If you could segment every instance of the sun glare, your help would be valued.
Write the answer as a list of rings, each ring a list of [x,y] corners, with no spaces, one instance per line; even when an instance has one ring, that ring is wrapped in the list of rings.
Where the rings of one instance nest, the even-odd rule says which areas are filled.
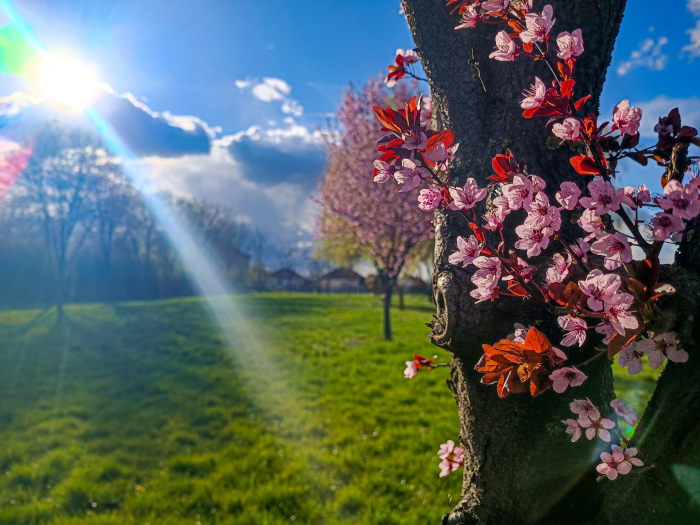
[[[51,55],[47,55],[41,59],[39,70],[39,87],[43,98],[54,101],[77,111],[84,109],[89,105],[96,93],[99,86],[97,75],[94,71],[72,58]]]

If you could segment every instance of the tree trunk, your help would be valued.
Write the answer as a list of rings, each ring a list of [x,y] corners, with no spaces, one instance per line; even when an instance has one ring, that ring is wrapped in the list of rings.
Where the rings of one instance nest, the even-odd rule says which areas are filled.
[[[397,284],[398,300],[399,298],[398,309],[402,312],[405,308],[404,294],[404,290],[402,286],[398,285]]]
[[[392,340],[391,318],[390,314],[392,295],[394,284],[394,279],[385,278],[385,291],[382,296],[383,302],[383,317],[384,339],[388,341]]]
[[[437,312],[430,340],[453,353],[450,385],[458,404],[460,420],[460,440],[465,450],[464,482],[460,502],[443,523],[452,524],[572,523],[594,518],[602,499],[590,459],[596,455],[595,444],[584,439],[572,445],[560,420],[570,417],[569,402],[589,396],[599,407],[607,406],[614,395],[609,361],[596,360],[586,369],[589,379],[581,386],[561,396],[550,391],[535,399],[524,393],[499,399],[495,387],[482,385],[473,367],[483,354],[482,343],[492,344],[512,333],[514,322],[537,326],[556,344],[561,334],[554,317],[533,303],[510,298],[476,305],[469,294],[471,272],[449,264],[447,258],[456,248],[456,236],[470,233],[462,218],[451,212],[436,213],[436,245],[433,283]],[[550,83],[546,65],[522,57],[509,64],[488,59],[501,26],[481,24],[474,29],[455,31],[458,20],[444,0],[404,0],[404,8],[431,88],[434,118],[439,129],[453,129],[461,145],[452,175],[454,183],[463,183],[467,177],[474,177],[482,187],[492,172],[491,158],[510,147],[517,160],[526,159],[529,171],[542,177],[550,188],[578,177],[568,163],[572,152],[565,147],[552,151],[545,144],[552,132],[545,128],[546,119],[524,119],[519,105],[523,90],[533,84],[535,75]],[[585,110],[597,112],[599,99],[626,0],[573,1],[552,1],[557,22],[552,34],[582,28],[586,50],[576,66],[577,96],[593,95]],[[592,343],[569,352],[571,365],[581,362],[595,353]],[[569,213],[563,213],[563,236],[573,229]],[[554,252],[564,249],[552,243]],[[534,8],[541,9],[544,3],[539,1]]]

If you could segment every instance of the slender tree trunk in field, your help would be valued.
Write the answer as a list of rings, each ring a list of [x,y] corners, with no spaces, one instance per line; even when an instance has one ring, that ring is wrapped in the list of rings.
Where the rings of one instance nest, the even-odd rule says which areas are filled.
[[[383,301],[383,317],[384,339],[388,341],[392,340],[391,317],[390,313],[393,288],[395,283],[393,279],[385,277],[385,290],[382,297]]]
[[[399,310],[403,311],[405,308],[404,294],[404,290],[402,286],[397,285],[397,290],[399,302],[398,307]]]
[[[589,397],[598,406],[607,407],[614,396],[610,363],[600,358],[585,368],[589,379],[580,387],[561,396],[550,391],[537,398],[522,393],[499,400],[495,386],[483,386],[474,366],[483,354],[482,343],[492,344],[514,332],[513,323],[534,324],[556,344],[561,333],[554,317],[537,305],[510,297],[477,305],[469,294],[471,272],[449,264],[447,258],[456,248],[457,235],[470,235],[465,220],[455,213],[441,211],[435,215],[436,245],[433,282],[437,313],[430,340],[453,354],[450,385],[457,402],[460,420],[460,440],[465,450],[464,487],[457,507],[443,520],[446,524],[581,523],[596,519],[607,485],[597,482],[591,458],[597,458],[594,440],[571,443],[560,420],[571,417],[570,401]],[[552,132],[545,128],[546,119],[524,119],[519,105],[523,90],[530,87],[537,75],[549,85],[551,78],[544,64],[523,58],[509,64],[488,59],[494,47],[496,33],[504,27],[479,23],[475,29],[455,31],[459,16],[451,14],[445,0],[403,0],[404,7],[433,95],[433,115],[439,129],[451,128],[461,145],[452,175],[457,184],[472,176],[483,187],[492,173],[491,159],[510,148],[517,160],[526,159],[529,171],[542,177],[550,188],[579,177],[569,165],[570,150],[566,147],[552,151],[545,145]],[[584,109],[596,113],[608,65],[622,19],[626,0],[551,0],[557,22],[551,34],[582,28],[586,50],[576,66],[577,96],[593,95]],[[569,352],[571,364],[580,363],[595,354],[593,341],[582,348],[574,347]],[[573,227],[568,212],[563,212],[563,234]],[[554,242],[550,253],[564,250]],[[545,2],[537,2],[534,9],[541,10]]]

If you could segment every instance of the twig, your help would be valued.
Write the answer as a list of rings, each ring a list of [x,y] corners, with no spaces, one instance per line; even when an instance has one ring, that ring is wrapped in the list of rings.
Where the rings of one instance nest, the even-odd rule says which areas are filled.
[[[488,92],[486,87],[479,68],[479,63],[476,59],[473,47],[472,49],[472,54],[471,59],[468,60],[467,63],[476,69],[477,73],[476,75],[480,81],[484,90],[484,92]]]

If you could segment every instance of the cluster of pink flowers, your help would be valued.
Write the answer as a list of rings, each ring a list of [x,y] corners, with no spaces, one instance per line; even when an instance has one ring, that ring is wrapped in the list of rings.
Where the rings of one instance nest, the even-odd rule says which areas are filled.
[[[464,450],[460,447],[456,447],[454,441],[448,440],[445,444],[441,445],[437,454],[442,460],[439,465],[440,471],[440,477],[444,477],[462,467],[464,462]]]
[[[626,475],[631,471],[633,466],[641,467],[645,465],[641,460],[635,457],[638,451],[633,447],[628,447],[623,449],[618,445],[612,445],[611,449],[613,453],[603,452],[600,457],[602,463],[596,467],[597,472],[606,476],[610,480],[615,480],[619,474]]]
[[[667,358],[671,361],[679,363],[685,363],[688,359],[688,353],[684,350],[677,348],[677,333],[673,332],[664,333],[656,336],[649,331],[648,338],[635,342],[631,343],[620,352],[618,358],[618,362],[620,366],[627,368],[629,374],[634,375],[639,374],[643,368],[643,363],[642,358],[647,354],[649,366],[655,370],[662,366]]]
[[[561,421],[567,425],[566,433],[572,436],[572,442],[576,442],[581,436],[585,428],[586,439],[591,440],[597,437],[606,442],[611,442],[611,435],[609,430],[615,428],[615,423],[611,420],[602,417],[599,410],[588,398],[584,400],[575,400],[570,404],[570,408],[573,413],[578,416],[578,419],[569,419]]]
[[[570,159],[571,167],[588,182],[563,181],[558,188],[548,188],[543,178],[528,172],[524,162],[516,162],[510,151],[493,159],[494,175],[486,178],[491,182],[483,188],[471,177],[461,187],[450,184],[450,167],[458,146],[450,129],[439,133],[421,126],[420,100],[400,111],[374,109],[389,135],[378,143],[382,158],[375,163],[374,180],[382,183],[393,177],[406,192],[427,183],[418,196],[420,209],[431,212],[438,209],[460,213],[467,220],[472,233],[456,238],[456,250],[448,256],[449,263],[471,271],[474,288],[470,293],[477,303],[509,296],[534,300],[556,315],[563,333],[562,346],[584,345],[591,330],[601,335],[610,359],[619,353],[619,363],[632,374],[640,373],[644,354],[653,368],[661,367],[666,358],[679,364],[688,360],[688,354],[676,346],[677,333],[654,334],[635,342],[651,320],[640,315],[653,300],[676,291],[671,286],[658,283],[658,255],[664,243],[682,241],[687,222],[700,215],[700,178],[695,176],[682,183],[687,166],[668,179],[669,169],[662,180],[663,194],[653,196],[645,184],[616,188],[612,182],[619,159],[629,158],[645,165],[649,158],[668,168],[674,161],[674,150],[700,144],[697,130],[682,125],[677,109],[659,119],[657,149],[637,150],[642,111],[624,99],[615,106],[610,121],[599,125],[596,115],[582,112],[589,96],[575,100],[574,68],[585,47],[581,29],[559,33],[556,39],[556,59],[550,58],[550,34],[556,21],[551,5],[545,5],[540,13],[533,10],[533,0],[447,0],[461,16],[457,29],[473,28],[479,23],[508,23],[509,29],[497,33],[491,59],[508,63],[520,56],[546,61],[554,77],[550,85],[537,76],[520,103],[525,118],[546,117],[554,135],[562,142],[576,142],[579,153]],[[588,378],[581,369],[587,362],[563,368],[565,353],[554,365],[541,369],[542,376],[514,379],[513,370],[528,363],[534,348],[543,355],[553,348],[542,334],[541,342],[525,341],[525,327],[508,338],[518,344],[484,345],[485,355],[477,365],[489,384],[498,384],[499,397],[529,390],[522,385],[529,381],[532,395],[537,395],[551,387],[557,394],[581,385]],[[586,437],[611,442],[615,421],[602,417],[599,409],[587,399],[570,403],[576,419],[566,419],[567,432],[575,442],[585,433]],[[598,472],[612,479],[642,464],[633,448],[614,445],[611,453],[602,453]],[[575,240],[561,236],[562,215],[572,211],[582,232]],[[560,241],[564,251],[554,255],[543,272],[530,260]],[[610,403],[615,414],[633,426],[638,417],[619,400]],[[643,235],[639,208],[657,208],[647,225],[653,241]],[[633,247],[644,252],[648,273],[633,265]],[[461,466],[447,454],[440,465],[444,475]],[[509,231],[517,236],[512,248],[506,245]],[[611,215],[617,215],[625,227],[616,227]],[[486,209],[481,218],[476,214],[486,200]],[[419,370],[408,363],[412,376]]]

